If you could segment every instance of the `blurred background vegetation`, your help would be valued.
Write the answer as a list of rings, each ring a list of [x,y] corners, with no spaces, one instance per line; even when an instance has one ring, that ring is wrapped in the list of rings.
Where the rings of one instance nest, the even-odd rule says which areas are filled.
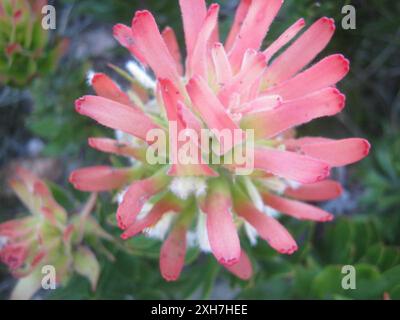
[[[266,40],[266,45],[301,16],[310,24],[320,16],[329,16],[335,18],[337,30],[333,39],[322,55],[339,52],[351,60],[350,74],[338,85],[347,97],[347,108],[336,118],[319,120],[306,127],[303,132],[337,138],[354,135],[367,138],[372,144],[372,150],[368,158],[357,164],[334,172],[335,177],[345,186],[343,197],[322,205],[337,216],[333,222],[321,225],[289,219],[284,223],[299,242],[300,250],[290,257],[277,254],[262,242],[249,251],[255,270],[255,276],[248,283],[235,279],[218,265],[212,257],[201,254],[195,249],[188,250],[187,266],[179,281],[167,284],[158,273],[159,242],[140,236],[122,245],[108,248],[116,257],[115,262],[101,260],[102,269],[97,292],[91,292],[89,284],[76,275],[67,286],[50,293],[42,292],[39,297],[51,299],[165,299],[170,298],[317,299],[383,299],[385,293],[393,299],[400,299],[400,9],[400,2],[389,0],[298,0],[286,1]],[[84,199],[86,195],[74,191],[67,181],[68,173],[74,168],[83,164],[115,162],[115,159],[94,151],[87,147],[87,136],[111,133],[74,112],[74,99],[91,91],[85,79],[89,69],[116,75],[107,65],[112,63],[122,68],[131,55],[112,39],[112,25],[119,22],[129,24],[135,10],[146,8],[153,12],[161,29],[170,24],[176,31],[183,49],[183,33],[177,1],[143,0],[113,0],[108,1],[86,0],[58,0],[49,2],[57,7],[57,29],[45,39],[38,38],[29,48],[33,53],[20,60],[15,60],[11,70],[0,69],[0,74],[8,77],[0,83],[0,127],[1,221],[11,217],[22,209],[5,184],[6,178],[16,163],[22,163],[62,186],[53,189],[58,200],[67,208],[74,208],[73,198]],[[103,195],[95,215],[109,231],[118,237],[118,232],[110,218],[116,210],[108,195]],[[238,0],[217,1],[221,6],[221,33],[226,35]],[[345,290],[341,289],[342,265],[353,264],[357,271],[357,290]],[[357,10],[356,30],[342,30],[340,22],[343,16],[341,9],[344,4],[352,4]],[[14,282],[3,265],[0,268],[0,297],[6,299]],[[68,39],[68,51],[58,52],[60,63],[54,56],[59,43]],[[40,58],[34,55],[36,45],[42,48]]]

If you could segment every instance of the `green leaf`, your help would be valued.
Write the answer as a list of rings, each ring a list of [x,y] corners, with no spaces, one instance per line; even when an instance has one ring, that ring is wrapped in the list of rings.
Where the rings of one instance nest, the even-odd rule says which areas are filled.
[[[85,277],[90,281],[93,292],[96,290],[97,282],[99,277],[100,271],[100,266],[93,252],[88,248],[83,246],[79,246],[77,250],[73,255],[74,263],[74,268],[77,272],[79,274]]]

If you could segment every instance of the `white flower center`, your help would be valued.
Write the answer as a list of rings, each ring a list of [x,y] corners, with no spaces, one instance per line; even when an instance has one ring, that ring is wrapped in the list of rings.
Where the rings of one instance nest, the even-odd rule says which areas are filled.
[[[9,238],[5,236],[0,236],[0,250],[6,246],[8,242]]]
[[[164,214],[160,220],[154,226],[147,228],[143,230],[149,237],[158,239],[163,240],[165,237],[175,217],[176,213],[174,212],[169,212]]]
[[[256,245],[257,241],[257,238],[258,234],[255,228],[247,222],[245,220],[244,224],[244,228],[247,236],[251,244],[252,245]]]
[[[195,177],[175,177],[172,181],[169,187],[171,191],[178,197],[184,200],[188,198],[192,194],[199,196],[204,195],[207,188],[206,182],[203,178]]]
[[[207,231],[206,226],[206,214],[200,211],[199,210],[197,221],[196,232],[198,244],[201,250],[205,252],[211,252],[210,244],[209,243]]]
[[[154,90],[156,86],[156,82],[146,73],[146,71],[133,61],[129,61],[126,65],[126,67],[128,70],[139,83],[145,88]]]

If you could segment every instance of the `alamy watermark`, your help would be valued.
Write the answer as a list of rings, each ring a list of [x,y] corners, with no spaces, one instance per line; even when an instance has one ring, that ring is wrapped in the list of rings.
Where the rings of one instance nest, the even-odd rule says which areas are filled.
[[[54,266],[52,265],[44,265],[41,270],[43,275],[41,283],[42,288],[46,290],[55,290],[56,288],[56,270]]]
[[[344,265],[341,270],[341,273],[344,274],[343,279],[342,277],[341,285],[344,290],[348,290],[350,289],[355,290],[356,288],[356,270],[354,266],[352,265]]]
[[[356,10],[354,6],[350,5],[345,5],[344,7],[343,5],[341,12],[344,16],[341,21],[341,25],[344,30],[355,29],[356,29]]]
[[[56,28],[56,10],[54,6],[50,5],[45,5],[44,7],[43,5],[41,12],[43,15],[41,24],[43,29],[46,30],[50,30],[48,29],[55,30]]]

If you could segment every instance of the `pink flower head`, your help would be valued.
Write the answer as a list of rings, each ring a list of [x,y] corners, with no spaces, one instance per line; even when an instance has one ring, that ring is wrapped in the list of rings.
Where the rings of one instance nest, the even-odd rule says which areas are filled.
[[[370,146],[366,140],[358,138],[336,140],[318,137],[296,138],[294,128],[317,118],[336,115],[345,107],[345,96],[334,86],[349,72],[349,61],[340,54],[333,54],[311,65],[316,56],[325,48],[334,33],[335,27],[333,20],[325,17],[316,21],[302,33],[305,23],[303,19],[298,20],[266,48],[262,48],[263,41],[282,4],[283,0],[241,0],[228,36],[223,44],[219,34],[218,23],[219,4],[212,4],[207,8],[204,0],[180,0],[186,46],[186,58],[183,62],[174,31],[168,27],[160,33],[153,15],[147,11],[137,11],[130,26],[116,24],[112,33],[120,44],[128,49],[138,63],[132,62],[126,66],[133,75],[132,86],[127,93],[104,74],[96,74],[90,79],[97,96],[84,96],[76,101],[76,110],[105,126],[117,130],[117,139],[101,138],[90,138],[89,145],[98,150],[131,158],[133,165],[126,168],[95,167],[79,169],[72,173],[70,179],[77,189],[88,191],[119,190],[121,199],[117,212],[117,223],[123,231],[122,238],[126,239],[142,232],[164,239],[160,256],[160,271],[166,280],[177,280],[182,269],[187,246],[196,244],[206,251],[211,251],[219,262],[240,278],[247,279],[253,274],[249,258],[241,248],[238,229],[243,228],[253,243],[258,235],[279,253],[292,254],[297,248],[296,242],[277,218],[276,212],[296,218],[324,222],[334,218],[331,214],[306,202],[325,201],[338,197],[342,190],[340,184],[328,178],[331,168],[358,162],[368,154]],[[159,143],[147,135],[150,131],[159,130],[173,136],[169,122],[174,122],[178,134],[190,128],[197,134],[204,128],[231,133],[240,132],[237,143],[220,139],[221,148],[217,155],[224,158],[248,140],[242,133],[248,129],[254,131],[254,171],[246,176],[237,175],[235,170],[242,166],[238,162],[217,164],[199,161],[207,151],[197,141],[191,150],[200,151],[200,157],[192,156],[190,163],[157,164],[150,166],[145,151]],[[165,157],[180,158],[170,150],[174,137],[166,147]],[[154,72],[155,81],[147,72]],[[178,148],[185,144],[177,141]]]
[[[69,219],[66,211],[55,201],[50,190],[45,183],[30,172],[23,168],[18,167],[13,177],[9,182],[11,187],[30,212],[29,216],[7,221],[0,224],[0,261],[8,266],[14,276],[20,278],[10,297],[14,299],[28,299],[40,288],[43,275],[41,268],[46,265],[52,265],[56,270],[56,281],[58,285],[66,280],[69,273],[74,269],[83,275],[88,277],[94,287],[98,277],[98,271],[97,261],[93,253],[86,247],[81,245],[83,235],[90,233],[100,238],[110,238],[92,218],[88,216],[95,203],[95,197],[91,196],[80,216],[73,216]],[[80,267],[83,262],[93,269],[87,270],[87,266]]]
[[[52,248],[51,243],[53,238],[57,233],[62,234],[62,227],[65,223],[67,218],[67,213],[53,198],[50,191],[44,182],[25,169],[18,167],[15,175],[10,181],[10,185],[21,200],[30,211],[32,215],[25,217],[5,222],[0,225],[0,259],[3,263],[7,264],[15,276],[23,277],[31,273],[41,261],[47,257]],[[54,233],[49,232],[52,229]]]

